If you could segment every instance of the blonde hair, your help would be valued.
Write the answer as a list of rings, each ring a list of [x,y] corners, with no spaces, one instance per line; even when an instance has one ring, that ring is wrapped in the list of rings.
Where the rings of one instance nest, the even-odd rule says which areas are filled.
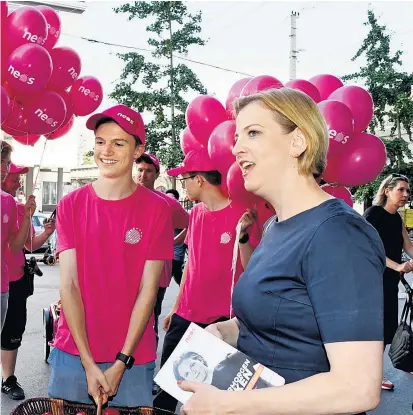
[[[385,192],[387,189],[392,190],[397,186],[400,181],[403,181],[409,184],[409,180],[406,176],[397,173],[393,173],[383,180],[380,185],[374,200],[372,204],[380,206],[385,206],[387,199]]]
[[[297,128],[299,128],[305,136],[307,144],[307,149],[298,157],[298,172],[302,175],[312,175],[317,178],[324,172],[326,165],[326,157],[328,149],[329,140],[327,127],[323,117],[314,101],[305,94],[299,91],[288,88],[266,90],[262,92],[238,99],[235,103],[235,114],[238,115],[240,111],[248,105],[254,102],[259,102],[272,111],[273,111],[276,121],[280,124],[285,134],[289,134]]]

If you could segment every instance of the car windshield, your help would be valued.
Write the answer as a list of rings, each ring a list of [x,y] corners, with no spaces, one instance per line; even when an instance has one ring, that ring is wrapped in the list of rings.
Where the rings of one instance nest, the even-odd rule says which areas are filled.
[[[42,227],[43,225],[43,220],[44,218],[36,215],[32,217],[33,225],[33,226],[38,227]]]

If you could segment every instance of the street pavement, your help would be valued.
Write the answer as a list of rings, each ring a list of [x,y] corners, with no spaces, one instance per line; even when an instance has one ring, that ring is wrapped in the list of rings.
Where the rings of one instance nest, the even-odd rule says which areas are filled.
[[[47,307],[52,303],[59,299],[59,265],[52,267],[41,264],[40,266],[44,274],[42,278],[36,277],[36,285],[35,294],[28,301],[28,318],[27,327],[23,342],[19,352],[16,374],[26,393],[26,398],[41,397],[47,397],[47,386],[49,378],[49,366],[43,361],[44,347],[42,312],[43,308]],[[396,370],[392,366],[386,354],[385,359],[385,373],[395,384],[395,392],[383,391],[381,403],[378,409],[370,413],[376,415],[412,415],[413,391],[413,375]],[[177,292],[178,288],[173,281],[166,294],[163,307],[163,315],[167,314],[171,308]],[[8,415],[18,403],[1,394],[1,414]],[[160,341],[159,350],[161,350],[164,334],[160,327]],[[354,388],[358,387],[358,379],[354,377]],[[413,277],[409,276],[409,281],[413,284]],[[400,298],[400,308],[404,302]],[[108,328],[108,335],[110,335],[110,328]]]

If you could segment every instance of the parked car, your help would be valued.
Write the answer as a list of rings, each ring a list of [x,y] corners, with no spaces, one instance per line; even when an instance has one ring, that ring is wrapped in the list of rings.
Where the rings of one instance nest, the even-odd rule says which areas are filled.
[[[35,231],[35,235],[42,233],[44,229],[44,225],[43,224],[44,220],[48,218],[48,215],[38,212],[37,212],[33,215],[32,219],[32,223]],[[38,251],[48,249],[49,245],[49,241],[47,240]]]

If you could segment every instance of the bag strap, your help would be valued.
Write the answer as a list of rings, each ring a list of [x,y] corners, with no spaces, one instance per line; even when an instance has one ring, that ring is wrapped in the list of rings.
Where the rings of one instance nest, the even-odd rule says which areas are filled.
[[[277,215],[274,215],[273,217],[268,220],[264,227],[262,236],[264,236],[269,229],[272,224],[276,222],[278,218]]]

